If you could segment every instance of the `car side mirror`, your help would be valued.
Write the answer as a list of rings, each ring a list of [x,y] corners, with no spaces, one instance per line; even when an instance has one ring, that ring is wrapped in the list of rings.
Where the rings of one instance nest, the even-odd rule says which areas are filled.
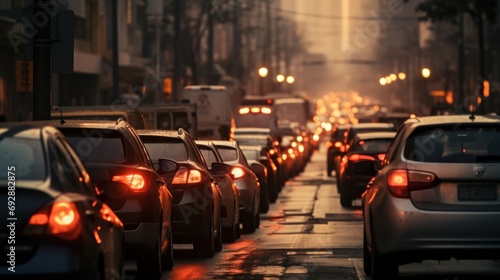
[[[252,163],[251,166],[252,171],[257,174],[263,173],[265,172],[265,168],[262,164],[258,163]]]
[[[105,201],[114,200],[120,200],[125,199],[128,195],[130,190],[129,186],[123,183],[112,181],[104,181],[100,183],[99,188],[99,195],[98,195],[100,199]]]
[[[355,174],[357,174],[367,176],[373,176],[377,174],[378,170],[376,167],[374,162],[372,161],[363,161],[356,163],[354,166],[354,170]]]
[[[213,174],[217,175],[221,175],[230,174],[231,172],[231,166],[227,164],[218,162],[213,162],[212,165],[211,164]]]
[[[166,159],[159,159],[158,162],[159,166],[159,170],[158,171],[160,174],[173,172],[178,170],[179,166],[178,165],[174,160]]]

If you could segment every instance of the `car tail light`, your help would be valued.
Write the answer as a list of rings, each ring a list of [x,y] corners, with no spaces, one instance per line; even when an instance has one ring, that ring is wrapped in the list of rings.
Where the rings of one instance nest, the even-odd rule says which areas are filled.
[[[245,175],[245,171],[240,167],[233,167],[231,171],[231,175],[232,173],[234,177],[236,179],[238,179],[244,176]]]
[[[366,155],[358,154],[353,154],[348,157],[349,162],[350,161],[358,161],[367,160],[374,161],[375,159],[374,157]]]
[[[185,167],[180,167],[176,173],[172,181],[172,184],[193,184],[198,183],[202,181],[202,173],[198,170],[193,169],[189,169]]]
[[[383,161],[385,158],[385,154],[378,154],[377,157],[380,161]]]
[[[314,134],[313,136],[313,140],[315,141],[319,141],[320,137],[318,134]]]
[[[434,186],[436,180],[436,176],[433,173],[411,170],[392,170],[388,172],[387,179],[387,185],[391,194],[396,197],[403,198],[409,198],[409,190],[416,190],[430,188]]]
[[[339,148],[342,146],[342,142],[338,141],[334,143],[334,147]]]
[[[30,235],[37,235],[45,233],[67,240],[73,240],[81,233],[81,220],[79,212],[76,206],[73,202],[62,199],[59,199],[54,202],[45,206],[32,215],[27,224],[23,230],[23,234]]]
[[[330,142],[332,141],[327,141],[326,144],[326,149],[328,149],[334,145]]]
[[[267,107],[263,107],[261,110],[262,113],[265,114],[271,114],[272,110],[271,109]]]
[[[299,152],[302,153],[306,150],[305,149],[303,145],[299,145],[298,148]]]
[[[296,136],[298,137],[296,138],[298,142],[302,142],[304,139],[304,137],[299,135],[300,136]]]
[[[242,108],[239,109],[239,114],[248,114],[250,112],[250,108],[246,107]]]
[[[127,175],[116,175],[112,177],[112,181],[119,182],[128,185],[132,191],[138,192],[142,192],[147,190],[147,186],[145,180],[143,176],[139,174],[131,174]]]
[[[287,160],[287,156],[288,158],[287,154],[282,154],[282,158],[283,160]]]

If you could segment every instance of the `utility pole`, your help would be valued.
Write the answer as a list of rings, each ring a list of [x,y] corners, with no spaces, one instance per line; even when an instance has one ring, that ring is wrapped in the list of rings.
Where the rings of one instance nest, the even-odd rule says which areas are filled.
[[[210,85],[214,84],[213,77],[214,62],[213,61],[213,37],[214,33],[213,26],[212,3],[212,0],[207,0],[207,7],[208,39],[207,37],[208,43],[207,64],[207,83]]]
[[[119,55],[118,32],[118,5],[117,0],[112,0],[111,4],[112,14],[112,72],[112,77],[113,95],[112,99],[117,101],[120,97],[119,86]]]
[[[35,34],[33,42],[33,116],[32,120],[48,120],[51,118],[50,113],[51,74],[51,44],[52,36],[51,32],[52,28],[52,18],[47,15],[47,24],[38,26],[38,32]],[[33,22],[37,22],[36,15],[45,14],[45,10],[51,1],[36,1],[33,7]]]
[[[182,6],[182,0],[174,0],[174,72],[172,84],[172,96],[174,102],[178,102],[180,97],[182,72],[182,63],[181,59],[183,55],[182,50],[182,44],[181,27],[182,15],[183,11]]]

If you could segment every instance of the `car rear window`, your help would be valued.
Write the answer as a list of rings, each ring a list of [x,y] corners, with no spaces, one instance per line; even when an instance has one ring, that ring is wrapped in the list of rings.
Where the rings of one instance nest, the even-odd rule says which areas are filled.
[[[203,156],[208,168],[211,169],[211,167],[212,163],[217,162],[218,162],[217,159],[215,152],[211,149],[207,147],[202,147],[198,146]]]
[[[189,157],[187,149],[185,143],[181,139],[165,137],[140,136],[140,137],[144,144],[154,164],[158,163],[158,159],[164,158],[173,160],[178,161],[186,161]]]
[[[118,131],[106,129],[86,129],[88,128],[80,129],[81,128],[75,129],[61,129],[72,147],[77,153],[80,158],[83,162],[108,163],[123,163],[126,159],[124,140],[122,134]]]
[[[237,150],[234,148],[218,146],[217,145],[217,149],[224,162],[232,161],[236,161],[238,158],[237,154]]]
[[[418,129],[413,132],[407,140],[404,151],[404,157],[410,160],[424,162],[470,163],[471,162],[487,162],[500,161],[500,128],[493,126],[483,126],[477,125],[469,126],[457,124],[453,126],[446,126]]]
[[[0,180],[6,180],[10,177],[14,178],[17,180],[42,180],[46,178],[46,167],[43,150],[40,140],[13,138],[5,138],[0,141],[0,167],[2,171],[0,174]],[[10,175],[8,171],[12,172]]]
[[[258,151],[254,150],[246,150],[242,149],[242,151],[245,156],[247,160],[259,160],[260,154]]]
[[[358,152],[375,153],[385,153],[387,150],[389,146],[392,141],[392,139],[368,139],[364,140],[361,140],[356,143],[353,147],[354,151]]]

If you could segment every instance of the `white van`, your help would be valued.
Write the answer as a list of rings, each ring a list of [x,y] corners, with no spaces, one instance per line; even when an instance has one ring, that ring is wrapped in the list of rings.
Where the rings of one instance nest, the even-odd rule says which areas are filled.
[[[196,104],[198,116],[198,139],[221,140],[219,139],[227,140],[231,139],[235,127],[234,114],[231,104],[233,104],[229,91],[223,86],[196,85],[194,86],[186,86],[183,91],[181,97],[182,100],[187,100],[192,104]]]

